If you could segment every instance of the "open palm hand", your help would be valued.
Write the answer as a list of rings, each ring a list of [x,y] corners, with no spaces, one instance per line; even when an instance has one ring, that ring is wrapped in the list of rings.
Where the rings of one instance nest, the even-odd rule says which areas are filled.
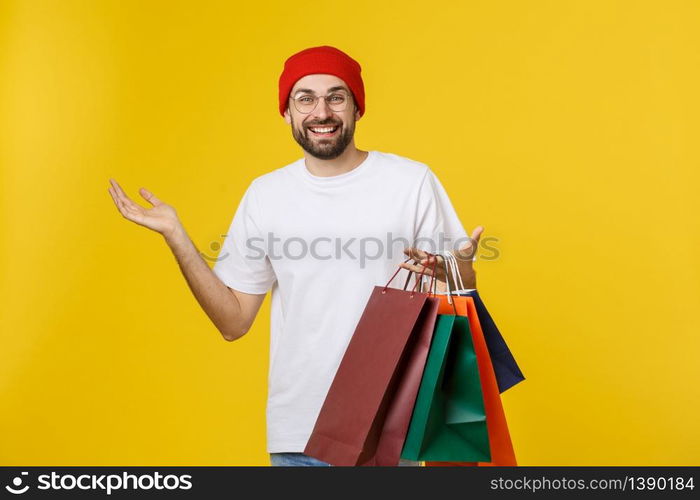
[[[179,226],[179,220],[175,209],[171,206],[161,201],[152,193],[143,187],[139,189],[140,195],[154,207],[150,208],[143,207],[132,200],[127,196],[119,185],[114,179],[110,179],[111,186],[108,189],[119,212],[127,219],[164,235],[170,234]]]

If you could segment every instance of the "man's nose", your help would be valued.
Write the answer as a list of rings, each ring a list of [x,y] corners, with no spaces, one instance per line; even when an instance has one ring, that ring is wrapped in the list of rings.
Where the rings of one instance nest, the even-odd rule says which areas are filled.
[[[323,120],[329,117],[332,113],[325,98],[319,98],[315,108],[312,113],[314,117],[318,118],[319,120]]]

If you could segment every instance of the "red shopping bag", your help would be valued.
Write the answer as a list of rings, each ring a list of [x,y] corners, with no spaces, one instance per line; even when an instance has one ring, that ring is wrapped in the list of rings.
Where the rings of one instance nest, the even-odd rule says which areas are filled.
[[[334,465],[397,465],[407,430],[423,372],[437,315],[439,300],[421,292],[387,288],[401,268],[399,268],[385,286],[375,286],[335,375],[303,453]]]

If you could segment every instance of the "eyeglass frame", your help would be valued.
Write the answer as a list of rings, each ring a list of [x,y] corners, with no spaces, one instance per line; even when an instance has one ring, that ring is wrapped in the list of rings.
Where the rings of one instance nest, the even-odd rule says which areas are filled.
[[[315,102],[314,107],[310,111],[306,112],[299,111],[295,102],[294,107],[300,114],[308,114],[313,113],[322,97],[329,109],[334,112],[342,112],[346,110],[346,108],[340,111],[336,111],[331,108],[327,100],[327,97],[336,93],[342,92],[346,94],[350,100],[354,102],[354,97],[351,92],[349,92],[343,89],[338,89],[329,94],[318,96],[314,94]],[[296,101],[296,98],[289,95],[288,100]],[[304,95],[308,94],[308,92],[301,94]]]

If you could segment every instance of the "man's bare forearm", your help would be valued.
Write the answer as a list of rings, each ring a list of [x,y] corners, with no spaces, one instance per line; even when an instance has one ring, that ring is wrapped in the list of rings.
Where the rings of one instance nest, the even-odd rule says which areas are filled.
[[[235,295],[229,289],[212,271],[202,257],[182,226],[180,225],[164,238],[174,255],[190,289],[202,308],[217,328],[227,340],[238,338],[246,331],[243,325],[241,306]]]

